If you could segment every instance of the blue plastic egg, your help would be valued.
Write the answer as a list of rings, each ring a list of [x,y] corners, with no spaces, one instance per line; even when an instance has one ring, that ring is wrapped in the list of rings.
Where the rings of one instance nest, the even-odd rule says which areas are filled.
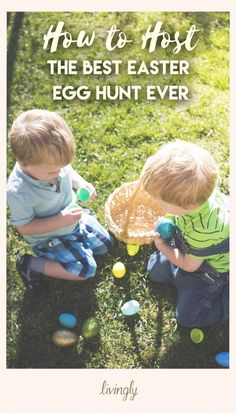
[[[216,363],[223,367],[228,368],[229,368],[229,352],[220,352],[222,353],[218,353],[215,357],[215,359]]]
[[[63,326],[67,328],[73,328],[75,327],[77,323],[77,319],[73,314],[67,313],[62,313],[59,317],[59,321],[62,325]]]
[[[172,238],[174,234],[174,226],[173,222],[169,219],[165,218],[161,218],[157,223],[155,229],[155,231],[159,233],[161,238],[165,240],[168,240]]]
[[[131,300],[127,302],[121,307],[121,311],[123,315],[130,316],[135,314],[140,311],[140,304],[135,300]]]

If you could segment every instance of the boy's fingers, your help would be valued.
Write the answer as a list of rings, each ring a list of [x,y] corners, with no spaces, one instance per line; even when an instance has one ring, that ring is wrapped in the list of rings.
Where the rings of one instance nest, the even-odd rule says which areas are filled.
[[[155,224],[155,227],[159,222],[159,220],[160,222],[163,218],[161,215],[157,220]]]
[[[75,208],[71,209],[71,213],[74,215],[77,215],[82,213],[82,208],[78,207],[79,208]]]
[[[151,233],[151,235],[154,239],[156,236],[157,232],[153,230]]]
[[[159,238],[160,236],[159,232],[158,232],[154,230],[153,230],[151,234],[152,236],[156,238],[156,237]]]
[[[90,197],[90,199],[94,199],[96,197],[97,193],[95,189],[94,189],[91,194]]]
[[[152,232],[153,241],[157,243],[163,243],[163,241],[159,233],[155,231]]]
[[[164,242],[161,237],[159,233],[157,232],[155,232],[154,241],[155,242],[158,244],[163,243]]]

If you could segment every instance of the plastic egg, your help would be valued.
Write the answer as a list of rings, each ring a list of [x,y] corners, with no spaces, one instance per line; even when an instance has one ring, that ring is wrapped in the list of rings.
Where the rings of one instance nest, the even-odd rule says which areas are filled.
[[[69,204],[67,208],[69,209],[78,208],[79,207],[77,203],[73,202]]]
[[[121,311],[123,315],[130,316],[135,314],[139,312],[140,310],[140,304],[135,300],[131,300],[127,302],[121,307]]]
[[[191,330],[190,335],[192,341],[196,344],[198,344],[202,342],[204,338],[204,334],[203,331],[197,328],[195,328]]]
[[[83,201],[81,202],[86,201],[90,198],[90,190],[86,187],[82,187],[84,188],[79,188],[77,191],[77,196],[78,200]]]
[[[168,240],[172,238],[174,234],[174,225],[172,221],[166,218],[161,218],[157,223],[155,229],[155,231],[159,233],[161,238],[165,240]]]
[[[77,335],[74,332],[64,329],[60,330],[58,330],[54,333],[52,337],[53,343],[59,347],[68,347],[72,346],[76,344],[78,339]]]
[[[118,262],[114,264],[112,271],[113,275],[117,278],[121,278],[125,275],[126,271],[125,265],[121,262]]]
[[[97,318],[93,317],[89,317],[89,318],[85,320],[82,326],[81,332],[82,336],[86,339],[89,339],[95,336],[99,333],[100,329],[100,324]]]
[[[220,352],[222,353],[218,353],[215,357],[215,359],[216,363],[223,367],[228,368],[229,368],[229,352]]]
[[[62,325],[64,327],[69,328],[73,328],[75,327],[77,323],[77,319],[73,314],[67,313],[63,313],[58,317],[59,321]]]
[[[140,246],[136,244],[127,244],[126,249],[127,247],[127,251],[130,256],[134,256],[138,253]]]

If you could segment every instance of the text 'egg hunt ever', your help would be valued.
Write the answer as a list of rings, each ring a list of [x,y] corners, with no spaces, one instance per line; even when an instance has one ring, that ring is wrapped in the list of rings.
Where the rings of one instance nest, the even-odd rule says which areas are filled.
[[[91,91],[88,86],[78,86],[80,87],[55,85],[53,88],[53,100],[70,100],[77,99],[85,101],[92,97],[93,99],[105,101],[109,100],[113,101],[118,100],[137,100],[141,98],[142,89],[142,85],[133,85],[123,86],[117,85],[95,86],[95,90]],[[188,87],[184,85],[167,85],[163,86],[157,85],[149,85],[145,87],[146,100],[151,101],[167,99],[172,101],[185,100],[189,100],[188,91]]]

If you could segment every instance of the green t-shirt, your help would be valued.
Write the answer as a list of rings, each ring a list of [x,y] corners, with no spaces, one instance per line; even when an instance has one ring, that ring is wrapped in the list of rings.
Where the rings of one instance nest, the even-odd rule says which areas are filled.
[[[183,237],[189,246],[196,249],[203,249],[211,246],[220,244],[221,242],[229,237],[229,200],[227,196],[220,192],[216,187],[211,195],[204,204],[192,211],[178,216],[168,215],[168,217],[172,219],[178,227]],[[229,270],[229,253],[224,253],[220,254],[216,254],[202,257],[215,269],[220,272],[225,272]],[[193,254],[188,254],[193,256]]]

